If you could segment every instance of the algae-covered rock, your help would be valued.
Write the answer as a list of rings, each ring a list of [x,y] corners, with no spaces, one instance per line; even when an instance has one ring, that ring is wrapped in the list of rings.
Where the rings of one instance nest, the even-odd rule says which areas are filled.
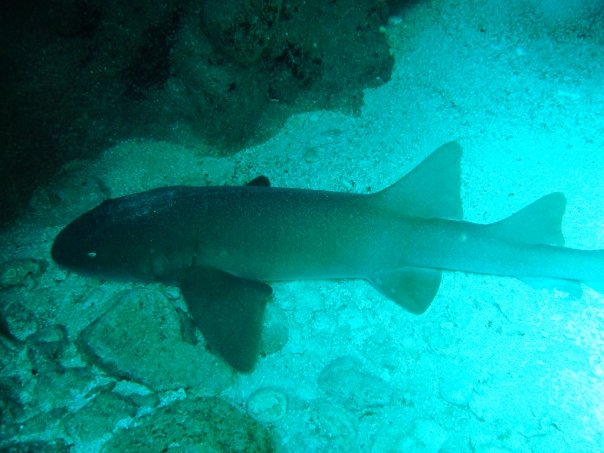
[[[109,390],[104,390],[95,397],[87,404],[75,413],[65,416],[62,422],[66,432],[73,438],[78,439],[83,442],[87,442],[102,437],[113,430],[114,426],[119,420],[134,416],[136,413],[136,408],[132,403],[125,400],[118,395]]]
[[[282,0],[253,0],[243,2],[239,0],[207,0],[202,3],[203,12],[201,16],[204,33],[219,50],[232,58],[240,64],[249,64],[259,59],[262,52],[266,49],[278,23],[282,5]]]
[[[49,441],[34,441],[8,444],[2,448],[2,452],[19,453],[43,452],[46,453],[68,453],[70,450],[70,446],[64,441],[60,439]]]
[[[38,277],[46,270],[48,263],[42,260],[27,258],[29,259],[17,259],[6,261],[0,264],[0,289],[10,288],[16,286],[25,286],[30,287],[34,285],[34,279]]]
[[[37,331],[39,327],[38,321],[32,312],[19,302],[8,303],[6,306],[0,306],[0,331],[11,338],[17,340],[22,341]]]
[[[107,452],[139,453],[169,451],[221,452],[225,451],[268,452],[276,451],[270,432],[260,424],[218,398],[200,398],[197,399],[177,401],[169,406],[158,409],[154,414],[141,418],[139,425],[119,432],[104,447],[102,451]]]
[[[83,331],[78,342],[91,361],[113,375],[142,383],[156,391],[162,391],[181,388],[201,388],[215,394],[226,385],[231,375],[231,370],[216,357],[206,351],[201,344],[194,345],[184,340],[182,334],[181,318],[169,300],[161,293],[147,289],[139,288],[118,293],[114,299],[112,308]]]

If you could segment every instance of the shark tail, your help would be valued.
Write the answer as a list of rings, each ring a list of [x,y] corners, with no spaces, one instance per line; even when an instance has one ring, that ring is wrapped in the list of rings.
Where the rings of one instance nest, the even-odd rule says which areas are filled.
[[[493,236],[506,241],[530,245],[542,245],[560,247],[564,246],[564,239],[561,226],[566,204],[566,199],[562,193],[556,192],[544,196],[519,211],[504,219],[487,226]],[[585,261],[589,260],[589,265],[573,279],[557,278],[529,278],[521,276],[517,277],[535,288],[558,288],[577,298],[581,296],[582,292],[579,280],[600,292],[604,292],[604,274],[599,270],[604,263],[604,251],[599,250],[591,251],[569,250],[569,252],[581,254],[581,260],[572,265],[568,256],[566,266],[570,266],[575,272],[585,266]]]
[[[414,169],[393,185],[373,195],[375,202],[382,208],[408,216],[426,218],[444,218],[452,220],[462,220],[463,216],[460,194],[460,163],[462,150],[458,142],[450,142],[437,149]],[[563,246],[564,242],[561,226],[566,204],[565,196],[561,193],[552,193],[543,197],[508,217],[485,227],[491,236],[510,242],[531,245]],[[441,279],[441,270],[408,267],[401,269],[382,271],[367,278],[377,290],[410,312],[417,314],[423,313],[429,306],[437,293]],[[577,282],[557,282],[554,286],[570,289],[575,294],[580,288]],[[526,281],[533,286],[551,286],[551,281]]]

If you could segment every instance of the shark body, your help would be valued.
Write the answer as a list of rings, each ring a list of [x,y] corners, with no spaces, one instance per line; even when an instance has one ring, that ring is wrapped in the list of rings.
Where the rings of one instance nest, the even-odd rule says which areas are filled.
[[[251,371],[257,361],[264,308],[271,294],[270,281],[340,278],[364,278],[383,294],[411,312],[419,314],[426,310],[435,296],[444,270],[511,276],[531,281],[554,280],[577,286],[580,281],[596,287],[604,283],[604,250],[578,250],[563,247],[561,221],[565,207],[565,197],[558,192],[547,195],[502,221],[485,225],[463,221],[459,188],[461,147],[452,141],[440,147],[401,180],[380,192],[366,195],[312,190],[272,188],[264,177],[242,187],[165,187],[106,201],[69,224],[56,237],[50,254],[57,263],[77,272],[104,278],[163,282],[180,286],[191,315],[211,347],[228,363],[239,371]]]

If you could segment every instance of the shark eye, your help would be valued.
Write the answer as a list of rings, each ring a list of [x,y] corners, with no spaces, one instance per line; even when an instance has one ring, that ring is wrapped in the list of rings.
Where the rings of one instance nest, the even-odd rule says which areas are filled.
[[[87,257],[91,258],[95,258],[97,255],[97,253],[93,251],[87,253]]]

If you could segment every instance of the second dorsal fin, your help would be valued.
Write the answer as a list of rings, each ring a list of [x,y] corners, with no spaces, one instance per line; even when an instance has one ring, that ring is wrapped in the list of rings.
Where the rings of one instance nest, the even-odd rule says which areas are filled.
[[[562,219],[567,201],[562,193],[556,192],[544,196],[508,217],[488,226],[490,234],[499,238],[513,242],[517,242],[534,245],[543,244],[560,246],[565,245],[561,227]]]

